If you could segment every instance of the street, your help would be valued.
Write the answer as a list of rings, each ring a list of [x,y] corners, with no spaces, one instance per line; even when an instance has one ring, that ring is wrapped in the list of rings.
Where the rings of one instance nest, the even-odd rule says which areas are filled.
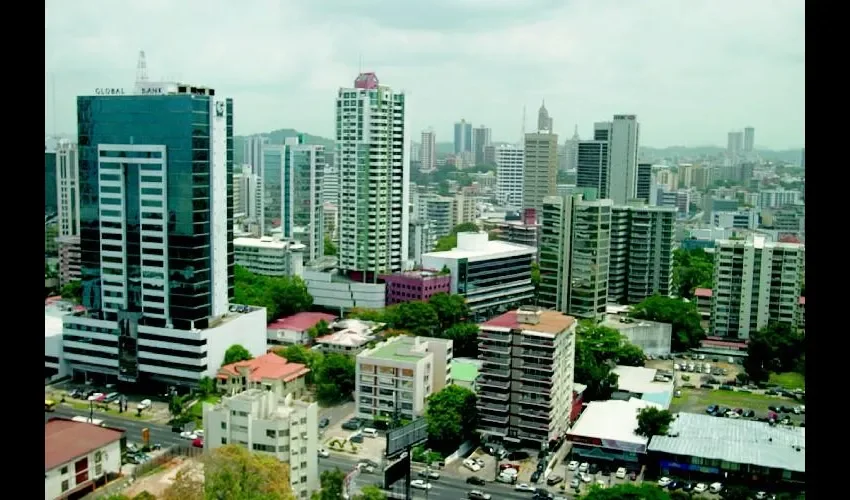
[[[427,492],[427,500],[458,500],[467,498],[467,493],[474,489],[489,493],[496,499],[531,500],[532,492],[519,492],[509,486],[498,483],[489,482],[484,486],[476,486],[465,483],[464,478],[442,475],[440,479],[432,481],[432,488]],[[185,439],[180,438],[178,433],[172,432],[169,426],[138,420],[130,414],[125,418],[95,412],[95,417],[104,421],[106,425],[126,430],[127,441],[140,443],[142,439],[142,429],[149,428],[151,444],[157,443],[166,448],[170,446],[191,444]],[[336,468],[348,472],[354,468],[358,459],[332,455],[327,458],[319,458],[319,471],[330,470]],[[45,412],[45,421],[54,416],[69,418],[76,416],[88,417],[90,412],[61,406],[57,406],[55,412]],[[356,482],[361,486],[382,482],[382,475],[362,473]],[[411,489],[413,498],[426,499],[426,492],[423,490]],[[422,468],[414,467],[412,471],[412,479],[417,479],[416,473]],[[556,496],[573,497],[560,492],[555,492]],[[397,484],[394,490],[398,492],[401,485]]]

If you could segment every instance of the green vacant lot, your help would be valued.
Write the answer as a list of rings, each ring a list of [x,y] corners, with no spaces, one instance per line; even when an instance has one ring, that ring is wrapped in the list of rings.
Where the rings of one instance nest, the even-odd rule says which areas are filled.
[[[788,372],[786,373],[775,373],[770,375],[769,382],[771,384],[775,384],[787,389],[805,389],[805,377],[801,374],[793,372]]]
[[[710,405],[718,405],[733,408],[740,408],[756,411],[759,416],[766,414],[769,406],[794,405],[800,404],[793,400],[783,397],[722,390],[713,390],[709,391],[685,388],[681,390],[681,397],[673,399],[670,410],[674,412],[682,411],[696,413],[704,413],[706,407]]]

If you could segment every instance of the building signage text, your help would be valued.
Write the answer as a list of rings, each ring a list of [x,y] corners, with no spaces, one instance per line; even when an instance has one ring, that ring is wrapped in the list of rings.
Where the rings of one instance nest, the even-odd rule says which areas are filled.
[[[108,96],[125,95],[124,89],[120,88],[95,88],[95,95]]]

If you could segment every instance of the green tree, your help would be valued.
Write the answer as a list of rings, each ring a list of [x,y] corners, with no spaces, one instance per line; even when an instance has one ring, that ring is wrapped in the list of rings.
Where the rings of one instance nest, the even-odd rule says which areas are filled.
[[[66,283],[62,288],[60,293],[63,299],[70,300],[76,303],[80,303],[82,298],[82,289],[81,282],[78,280]]]
[[[539,291],[539,287],[541,278],[539,263],[536,261],[531,261],[531,282],[534,287],[534,291],[535,303],[537,303],[537,299]]]
[[[464,297],[460,295],[441,292],[431,296],[428,301],[436,313],[439,323],[440,329],[446,329],[460,322],[469,316],[469,308]]]
[[[329,256],[336,256],[338,249],[329,236],[325,236],[324,241],[324,255]]]
[[[315,364],[315,373],[313,378],[316,386],[316,396],[319,402],[326,405],[338,403],[350,399],[355,387],[355,362],[353,357],[333,353],[325,355],[320,362]]]
[[[640,347],[630,343],[625,343],[619,350],[617,356],[617,364],[626,366],[643,367],[645,364],[646,356]]]
[[[227,365],[238,362],[253,359],[253,357],[249,351],[243,346],[238,344],[233,344],[235,345],[230,346],[225,353],[224,358],[222,365]]]
[[[599,325],[591,321],[585,320],[580,323],[577,330],[578,338],[593,355],[599,363],[610,362],[621,365],[634,366],[645,366],[645,356],[642,349],[632,343],[615,329]]]
[[[269,322],[277,318],[309,310],[313,303],[313,299],[308,292],[305,282],[299,277],[271,277],[257,275],[237,265],[234,272],[235,286],[233,303],[267,308],[267,318]]]
[[[381,489],[374,485],[367,485],[362,488],[359,495],[357,495],[353,498],[356,500],[386,500],[387,496]]]
[[[606,488],[592,487],[588,493],[580,497],[583,500],[670,500],[670,495],[664,490],[651,483],[645,483],[638,485],[627,483]]]
[[[307,330],[308,335],[311,341],[319,337],[329,334],[331,330],[328,323],[324,320],[320,320],[316,325],[312,327]]]
[[[364,308],[353,308],[349,310],[347,317],[353,319],[359,319],[363,321],[370,321],[382,323],[386,323],[386,310],[391,308],[390,306],[384,310]]]
[[[673,414],[667,410],[656,408],[658,407],[647,407],[640,410],[638,414],[638,427],[634,430],[635,434],[649,438],[658,435],[666,435],[670,425],[675,418]]]
[[[477,339],[479,328],[477,324],[473,323],[458,323],[443,331],[438,337],[452,340],[455,356],[464,357],[476,357],[478,353]]]
[[[398,304],[387,313],[391,315],[389,323],[392,328],[404,329],[409,331],[415,335],[427,336],[432,335],[439,324],[439,319],[434,307],[430,303],[419,301],[412,301]]]
[[[455,226],[451,231],[449,235],[439,238],[433,251],[446,251],[451,250],[457,246],[457,234],[460,232],[478,232],[481,230],[476,223],[467,222]]]
[[[168,408],[169,412],[172,416],[176,418],[180,416],[183,412],[183,398],[176,394],[171,396],[168,404]]]
[[[689,299],[693,297],[693,292],[696,288],[701,287],[711,288],[713,280],[713,256],[707,253],[702,249],[687,250],[679,248],[673,251],[673,286],[679,297]]]
[[[607,400],[616,389],[618,382],[618,375],[612,372],[612,366],[606,361],[598,361],[595,355],[586,342],[577,341],[575,349],[575,362],[574,373],[575,381],[587,386],[584,395],[585,401],[602,400]]]
[[[216,393],[216,385],[215,380],[209,377],[202,377],[199,381],[198,387],[198,391],[201,396],[205,396]]]
[[[701,318],[695,304],[681,299],[672,298],[656,295],[646,299],[631,308],[631,314],[634,318],[672,324],[672,332],[671,347],[674,352],[682,352],[699,345],[701,340],[705,339],[705,333],[700,324]]]
[[[338,500],[343,498],[344,481],[346,474],[337,467],[332,470],[326,470],[321,473],[320,478],[320,490],[313,493],[311,500]]]
[[[315,375],[317,370],[317,366],[323,361],[323,356],[320,352],[312,350],[300,344],[295,344],[282,348],[278,348],[272,352],[282,357],[292,363],[297,363],[305,365],[311,370],[307,375],[305,381],[308,384],[313,384],[315,380]]]
[[[747,347],[748,354],[743,363],[744,368],[750,379],[757,383],[767,381],[771,372],[783,373],[805,368],[805,337],[786,324],[778,323],[770,323],[769,325],[751,334]]]
[[[457,385],[449,385],[428,398],[426,411],[429,444],[435,451],[450,452],[455,450],[459,444],[473,436],[477,422],[476,396],[472,391]]]

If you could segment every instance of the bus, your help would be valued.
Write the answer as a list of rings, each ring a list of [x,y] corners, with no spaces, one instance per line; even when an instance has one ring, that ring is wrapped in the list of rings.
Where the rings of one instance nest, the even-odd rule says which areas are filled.
[[[52,400],[46,399],[45,402],[45,411],[47,412],[51,412],[55,411],[56,403],[56,402]]]
[[[105,426],[104,420],[90,418],[81,416],[76,416],[72,418],[72,421],[84,423],[88,423],[99,426]]]

